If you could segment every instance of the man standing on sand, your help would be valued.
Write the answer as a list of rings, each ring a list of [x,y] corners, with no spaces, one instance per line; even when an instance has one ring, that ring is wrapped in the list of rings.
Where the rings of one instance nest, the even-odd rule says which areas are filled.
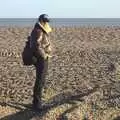
[[[50,41],[48,39],[48,35],[51,31],[51,28],[48,23],[49,23],[50,20],[49,19],[48,15],[44,14],[43,14],[39,16],[38,21],[35,25],[34,28],[31,33],[30,40],[30,47],[32,48],[34,57],[36,70],[36,79],[34,87],[33,96],[33,107],[36,109],[40,109],[42,104],[41,98],[42,96],[42,90],[45,83],[45,77],[47,72],[48,66],[48,58],[50,57],[51,49]]]

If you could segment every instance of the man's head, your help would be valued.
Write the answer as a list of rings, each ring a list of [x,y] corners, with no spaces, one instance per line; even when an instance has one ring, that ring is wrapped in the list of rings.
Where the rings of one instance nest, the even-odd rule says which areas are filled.
[[[41,27],[47,34],[52,31],[52,30],[49,24],[50,20],[49,16],[46,14],[41,14],[38,19],[39,23]]]
[[[38,19],[40,23],[43,23],[50,22],[50,18],[49,17],[47,14],[41,14]]]

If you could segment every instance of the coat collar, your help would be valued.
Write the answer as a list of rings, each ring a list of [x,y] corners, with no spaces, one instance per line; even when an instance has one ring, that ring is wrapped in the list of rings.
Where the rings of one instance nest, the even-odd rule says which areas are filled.
[[[44,26],[39,22],[38,23],[40,26],[47,34],[51,32],[52,30],[52,29],[48,23],[47,21]]]

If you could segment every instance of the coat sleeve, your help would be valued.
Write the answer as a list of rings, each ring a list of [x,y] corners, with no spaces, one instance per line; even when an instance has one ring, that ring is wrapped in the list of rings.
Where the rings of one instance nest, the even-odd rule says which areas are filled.
[[[43,47],[46,53],[49,54],[51,53],[51,46],[48,36],[44,34],[43,37],[43,42],[42,40],[43,44]]]
[[[42,58],[46,59],[46,54],[42,46],[43,33],[41,29],[37,29],[36,32],[36,45],[35,43],[36,49],[36,56],[39,57],[44,57]]]

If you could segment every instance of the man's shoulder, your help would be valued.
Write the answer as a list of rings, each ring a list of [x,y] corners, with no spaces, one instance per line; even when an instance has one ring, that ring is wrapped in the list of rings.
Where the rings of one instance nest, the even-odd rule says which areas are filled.
[[[34,28],[41,29],[38,23],[35,23],[35,24]]]

